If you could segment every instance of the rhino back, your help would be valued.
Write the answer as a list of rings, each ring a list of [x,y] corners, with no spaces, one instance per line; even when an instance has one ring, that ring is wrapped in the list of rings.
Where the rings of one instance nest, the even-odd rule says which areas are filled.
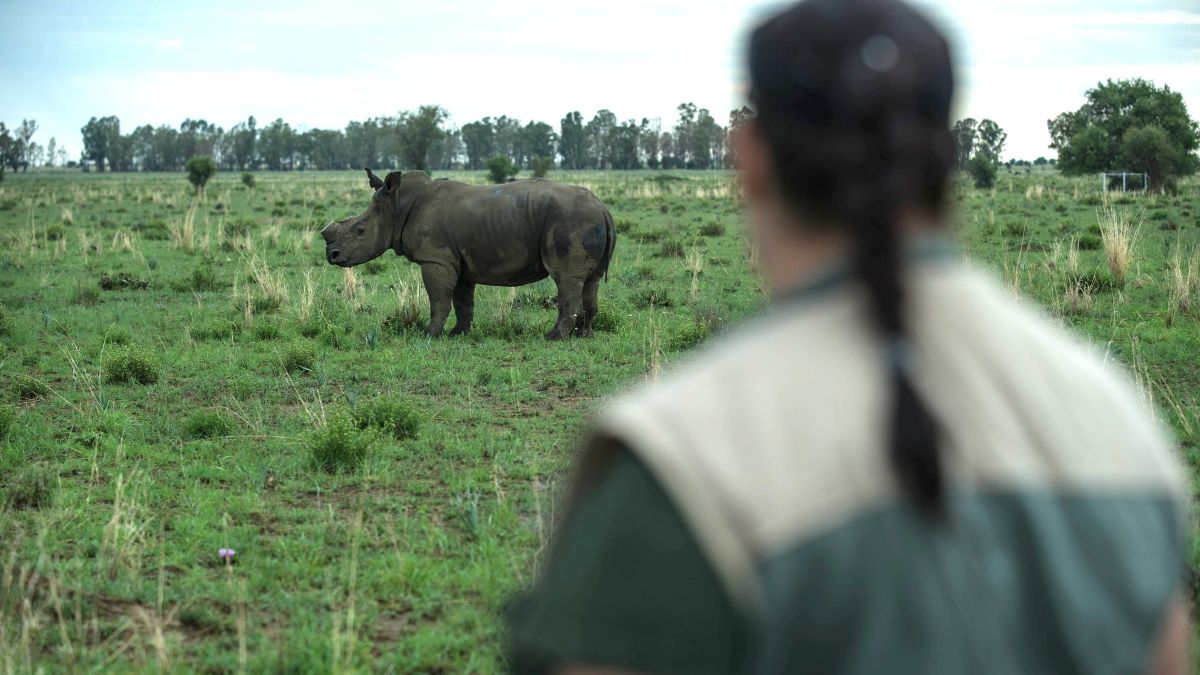
[[[590,192],[577,187],[540,180],[526,180],[495,186],[477,186],[449,181],[430,184],[405,228],[404,240],[407,256],[418,262],[440,262],[455,266],[462,277],[472,282],[493,285],[521,285],[545,278],[548,273],[543,261],[543,233],[548,221],[580,221],[580,231],[585,232],[584,220],[590,223],[594,218],[588,211],[603,211],[603,207]]]

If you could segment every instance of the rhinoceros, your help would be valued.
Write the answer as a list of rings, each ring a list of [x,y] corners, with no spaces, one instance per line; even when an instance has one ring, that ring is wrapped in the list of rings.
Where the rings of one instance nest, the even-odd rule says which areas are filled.
[[[419,265],[430,304],[429,336],[441,336],[452,304],[457,318],[451,335],[467,333],[472,327],[475,285],[520,286],[551,277],[557,286],[557,322],[545,337],[553,341],[571,336],[589,337],[598,308],[598,285],[607,274],[615,244],[615,224],[607,207],[587,189],[535,178],[494,186],[477,186],[454,181],[433,180],[423,171],[391,172],[382,180],[366,168],[370,187],[375,191],[369,207],[362,214],[330,223],[322,230],[328,263],[344,267],[359,265],[380,256],[389,249]]]

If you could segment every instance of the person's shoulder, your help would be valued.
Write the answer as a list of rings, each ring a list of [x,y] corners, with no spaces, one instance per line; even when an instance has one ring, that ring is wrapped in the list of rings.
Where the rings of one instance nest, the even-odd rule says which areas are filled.
[[[859,318],[844,299],[845,290],[839,290],[822,299],[794,307],[783,306],[756,317],[699,347],[667,368],[657,380],[649,381],[616,401],[614,406],[639,407],[677,402],[685,404],[707,395],[728,396],[732,393],[768,384],[762,379],[781,369],[804,370],[807,365],[831,364],[847,342],[858,343],[846,335],[867,332],[857,325]]]
[[[953,375],[957,390],[964,391],[976,385],[1004,391],[1009,403],[1024,422],[1023,434],[1037,438],[1040,451],[1055,455],[1055,480],[1085,485],[1098,480],[1111,485],[1145,482],[1179,492],[1184,482],[1173,443],[1155,408],[1153,383],[1139,380],[1128,368],[1137,366],[1136,352],[1127,366],[1109,349],[1101,349],[1064,325],[1062,319],[1027,301],[990,274],[965,265],[950,277],[931,281],[927,296],[935,298],[924,311],[939,312],[939,359],[953,364],[972,363],[989,382],[963,375],[961,366]],[[972,358],[953,353],[958,350],[975,351]],[[999,411],[985,412],[993,421]]]

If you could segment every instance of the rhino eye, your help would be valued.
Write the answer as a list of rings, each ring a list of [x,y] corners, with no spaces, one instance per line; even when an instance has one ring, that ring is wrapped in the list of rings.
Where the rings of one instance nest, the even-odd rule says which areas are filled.
[[[355,229],[358,234],[365,234],[366,229],[364,225],[358,225]]]

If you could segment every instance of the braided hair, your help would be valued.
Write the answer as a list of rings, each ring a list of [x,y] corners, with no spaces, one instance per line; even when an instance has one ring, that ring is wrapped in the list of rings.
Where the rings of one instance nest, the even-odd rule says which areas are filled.
[[[853,243],[853,272],[864,287],[889,368],[893,408],[890,420],[890,459],[903,490],[926,512],[937,517],[944,510],[944,480],[939,458],[936,424],[911,382],[905,320],[899,215],[912,207],[935,215],[941,212],[954,155],[950,124],[953,78],[949,48],[944,38],[924,17],[900,0],[804,0],[781,12],[753,32],[749,48],[750,97],[756,109],[756,122],[770,149],[771,162],[782,196],[797,212],[817,216],[811,221],[845,229]]]

